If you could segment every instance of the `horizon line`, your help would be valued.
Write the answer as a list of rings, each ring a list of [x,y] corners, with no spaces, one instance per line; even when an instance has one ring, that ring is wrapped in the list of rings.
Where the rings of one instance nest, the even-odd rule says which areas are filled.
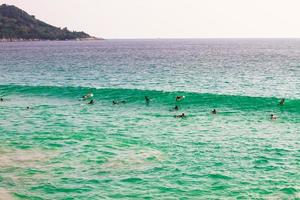
[[[126,37],[122,38],[116,37],[111,37],[105,38],[107,37],[101,37],[105,40],[119,40],[117,39],[124,40],[131,40],[129,39],[136,40],[152,40],[169,39],[300,39],[300,37]]]

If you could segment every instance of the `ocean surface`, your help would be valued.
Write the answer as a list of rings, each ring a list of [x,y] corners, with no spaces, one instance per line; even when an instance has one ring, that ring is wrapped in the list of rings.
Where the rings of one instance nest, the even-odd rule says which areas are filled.
[[[80,199],[87,200],[112,199],[300,199],[300,39],[212,39],[168,40],[158,39],[156,40],[117,40],[65,42],[30,42],[0,43],[0,96],[5,101],[0,101],[0,199],[42,200],[63,200]],[[83,101],[82,96],[93,92],[93,97]],[[182,101],[176,101],[175,96],[186,96]],[[276,114],[277,120],[271,120],[269,114]],[[176,118],[180,113],[185,113],[186,118]],[[281,98],[285,98],[285,104],[280,106],[279,102]],[[87,103],[92,99],[96,100],[93,106]],[[150,97],[149,105],[145,101],[144,96]],[[211,114],[212,109],[218,110],[216,115]],[[174,110],[175,105],[179,106],[179,110]],[[120,102],[114,105],[112,101]]]

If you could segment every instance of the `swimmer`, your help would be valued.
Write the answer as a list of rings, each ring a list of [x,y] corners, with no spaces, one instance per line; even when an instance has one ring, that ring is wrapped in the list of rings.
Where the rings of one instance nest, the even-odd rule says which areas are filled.
[[[214,109],[210,112],[213,114],[217,114],[217,113],[216,109]]]
[[[150,100],[148,96],[145,96],[145,100],[147,105],[149,105],[150,101]]]
[[[87,99],[93,97],[93,93],[89,93],[83,96],[82,97],[83,99]]]
[[[187,116],[183,113],[179,115],[175,115],[176,118],[185,118]]]
[[[87,104],[94,104],[95,102],[96,101],[92,100]]]
[[[176,101],[180,101],[186,97],[184,96],[176,96]]]
[[[26,108],[27,110],[31,108],[29,107],[28,105]]]
[[[278,117],[273,114],[270,115],[271,120],[276,120],[277,118]]]
[[[279,105],[284,105],[285,101],[285,100],[286,99],[282,98],[279,103]]]
[[[112,105],[115,105],[119,103],[116,101],[111,102],[114,104]]]
[[[1,97],[0,100],[2,102],[5,100]]]

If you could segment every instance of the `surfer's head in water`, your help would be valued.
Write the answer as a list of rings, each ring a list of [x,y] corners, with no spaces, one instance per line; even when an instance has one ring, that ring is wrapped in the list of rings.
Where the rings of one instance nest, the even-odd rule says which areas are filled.
[[[1,102],[5,100],[1,97],[0,100]]]
[[[210,112],[213,114],[217,114],[217,113],[216,109],[214,109]]]
[[[89,93],[83,96],[82,97],[83,99],[87,99],[93,97],[93,93]]]
[[[92,100],[87,104],[94,104],[95,102],[96,101]]]
[[[270,115],[271,120],[276,120],[277,118],[277,116],[273,114]]]
[[[174,111],[175,109],[176,111],[180,109],[179,108],[177,105],[174,107]]]
[[[176,101],[180,101],[186,97],[184,96],[176,96]]]
[[[286,99],[282,98],[279,103],[279,105],[284,105],[285,101],[285,100]]]
[[[146,104],[149,104],[150,102],[150,100],[148,96],[143,97],[145,98]]]

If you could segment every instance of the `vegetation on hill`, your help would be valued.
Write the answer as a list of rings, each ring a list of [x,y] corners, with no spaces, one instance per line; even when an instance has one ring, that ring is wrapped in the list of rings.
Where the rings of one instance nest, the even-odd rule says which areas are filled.
[[[48,24],[37,19],[32,15],[30,15],[24,11],[14,6],[4,4],[0,6],[0,40],[11,40],[9,41],[16,40],[68,40],[83,39],[92,38],[91,36],[83,32],[70,31],[66,28],[62,29]]]

